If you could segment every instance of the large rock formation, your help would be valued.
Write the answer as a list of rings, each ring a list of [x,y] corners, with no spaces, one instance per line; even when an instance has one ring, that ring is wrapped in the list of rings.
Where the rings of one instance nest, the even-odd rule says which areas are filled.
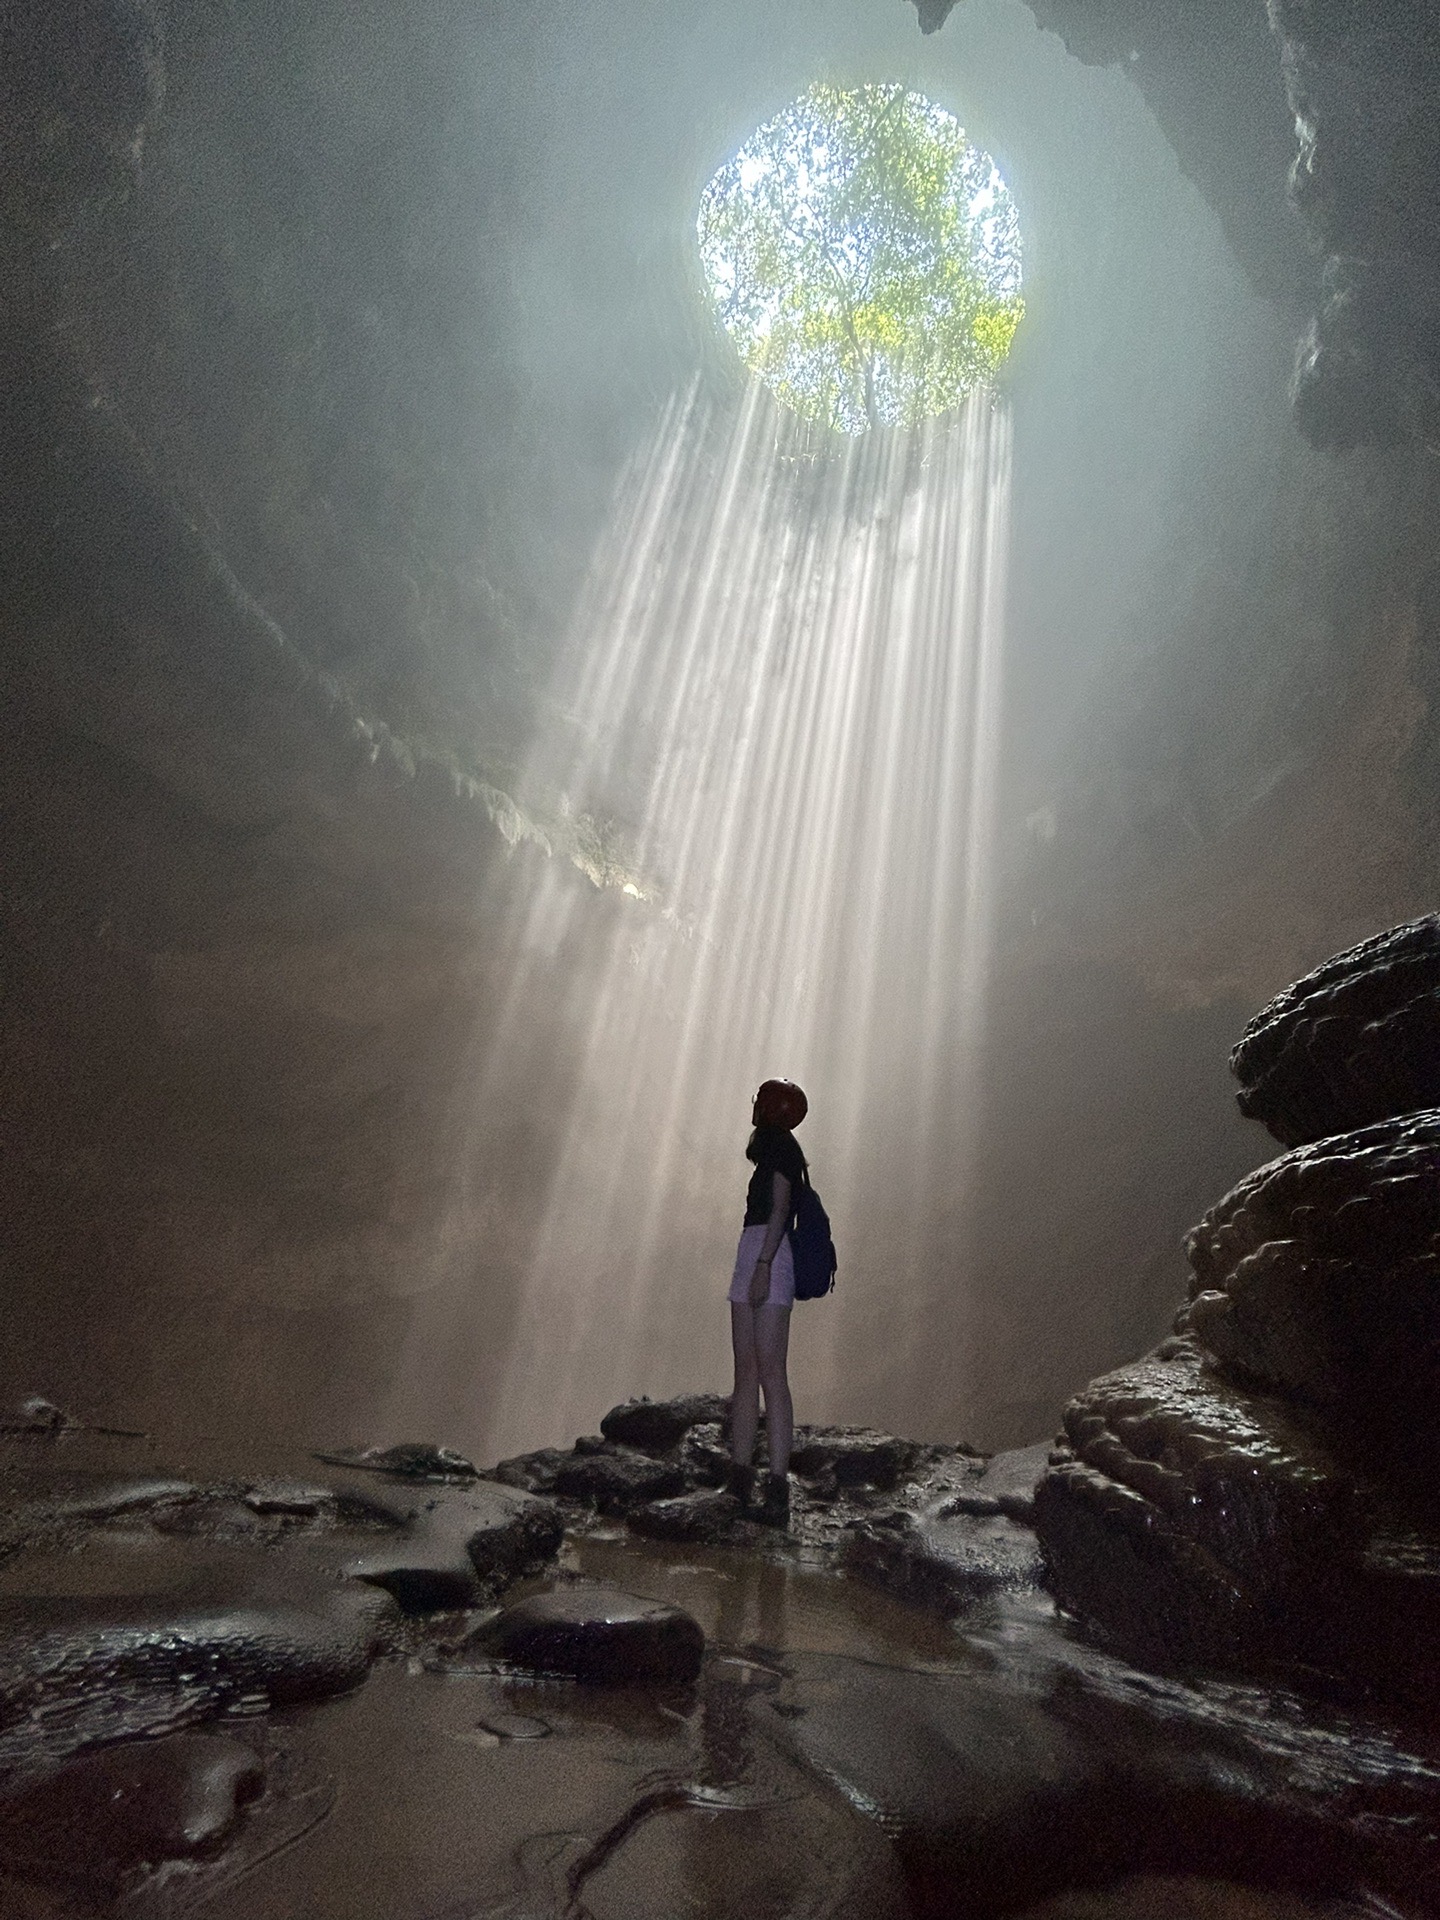
[[[1299,425],[1315,444],[1344,447],[1366,440],[1388,443],[1410,434],[1430,438],[1440,413],[1435,376],[1440,363],[1440,242],[1433,214],[1440,180],[1436,138],[1436,90],[1440,72],[1440,26],[1425,0],[1393,0],[1379,8],[1335,0],[1270,0],[1270,15],[1281,44],[1288,96],[1295,113],[1298,151],[1290,176],[1291,194],[1325,260],[1320,309],[1300,343],[1293,398]]]
[[[1126,1644],[1165,1658],[1325,1672],[1338,1685],[1375,1685],[1418,1701],[1440,1680],[1440,1506],[1433,1491],[1440,1450],[1440,1111],[1428,1107],[1300,1146],[1251,1175],[1214,1207],[1189,1238],[1192,1291],[1171,1338],[1146,1359],[1095,1381],[1065,1411],[1065,1443],[1037,1491],[1037,1521],[1058,1598]],[[1432,1018],[1435,921],[1396,929],[1319,968],[1259,1015],[1235,1054],[1248,1111],[1263,1111],[1281,1137],[1330,1119],[1368,1117],[1417,1087],[1433,1098],[1427,1049],[1406,1044]]]
[[[1440,1298],[1440,1185],[1435,1176],[1440,1143],[1440,1112],[1432,1109],[1299,1148],[1246,1179],[1213,1209],[1191,1235],[1192,1297],[1183,1320],[1207,1351],[1235,1375],[1326,1415],[1331,1424],[1378,1442],[1383,1435],[1398,1460],[1422,1461],[1435,1444],[1440,1368],[1435,1319]]]
[[[1440,915],[1431,915],[1380,934],[1329,960],[1280,993],[1252,1018],[1232,1053],[1231,1068],[1241,1085],[1239,1104],[1243,1113],[1261,1122],[1285,1146],[1295,1146],[1354,1129],[1391,1115],[1440,1105]]]

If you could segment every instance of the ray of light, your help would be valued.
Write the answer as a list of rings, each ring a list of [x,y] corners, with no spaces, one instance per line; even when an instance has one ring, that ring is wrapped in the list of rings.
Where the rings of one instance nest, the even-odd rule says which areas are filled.
[[[739,1220],[750,1093],[771,1072],[800,1079],[813,1101],[802,1137],[835,1220],[843,1274],[836,1298],[807,1312],[795,1369],[809,1417],[873,1417],[933,1336],[937,1303],[961,1327],[956,1250],[977,1113],[974,1071],[980,1045],[1009,475],[1007,414],[989,398],[916,431],[872,434],[822,458],[754,384],[728,426],[692,392],[677,397],[627,477],[578,613],[557,725],[536,746],[531,781],[564,792],[575,818],[627,822],[623,864],[652,898],[615,902],[599,963],[564,968],[580,920],[601,911],[553,868],[511,900],[502,942],[508,984],[472,1062],[473,1117],[456,1122],[457,1160],[482,1154],[524,1079],[538,1021],[570,1041],[567,1114],[543,1208],[523,1251],[513,1323],[488,1333],[497,1350],[483,1423],[492,1455],[584,1429],[616,1398],[725,1383],[727,1319],[723,1298]],[[412,1392],[426,1342],[476,1339],[421,1315],[406,1352]],[[937,1404],[897,1423],[943,1426],[952,1411]]]

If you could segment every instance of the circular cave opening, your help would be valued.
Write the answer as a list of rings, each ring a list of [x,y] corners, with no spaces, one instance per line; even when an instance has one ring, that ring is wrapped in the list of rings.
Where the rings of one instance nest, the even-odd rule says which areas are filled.
[[[948,411],[991,382],[1007,355],[1023,315],[1020,230],[1016,206],[993,158],[969,139],[954,114],[898,82],[845,87],[818,83],[757,129],[711,179],[702,196],[697,223],[700,253],[713,305],[743,364],[786,406],[805,418],[850,436],[881,426],[909,426]]]

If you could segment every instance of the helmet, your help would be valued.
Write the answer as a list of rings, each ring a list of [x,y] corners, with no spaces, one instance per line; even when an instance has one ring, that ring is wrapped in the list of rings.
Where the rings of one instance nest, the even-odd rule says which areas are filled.
[[[808,1113],[808,1101],[801,1087],[787,1080],[771,1079],[761,1084],[755,1096],[754,1106],[756,1123],[765,1126],[776,1126],[791,1130],[800,1124]]]

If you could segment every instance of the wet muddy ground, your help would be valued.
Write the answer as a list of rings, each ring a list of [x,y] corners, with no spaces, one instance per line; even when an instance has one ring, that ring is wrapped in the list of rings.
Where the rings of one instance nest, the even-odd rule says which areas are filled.
[[[5,1920],[80,1920],[106,1913],[155,1920],[664,1920],[923,1920],[1015,1912],[1049,1920],[1313,1920],[1434,1913],[1440,1765],[1424,1739],[1266,1689],[1137,1672],[1069,1632],[1038,1589],[999,1591],[950,1619],[847,1574],[822,1528],[707,1545],[641,1538],[617,1518],[577,1513],[487,1482],[368,1475],[300,1456],[251,1461],[243,1475],[197,1446],[166,1457],[144,1440],[73,1434],[0,1441],[5,1503],[0,1589],[0,1910]],[[641,1670],[675,1622],[705,1635],[695,1677],[601,1686],[529,1670],[496,1653],[498,1627],[561,1595],[589,1637],[634,1631]],[[560,1512],[569,1524],[557,1551],[544,1532]]]

